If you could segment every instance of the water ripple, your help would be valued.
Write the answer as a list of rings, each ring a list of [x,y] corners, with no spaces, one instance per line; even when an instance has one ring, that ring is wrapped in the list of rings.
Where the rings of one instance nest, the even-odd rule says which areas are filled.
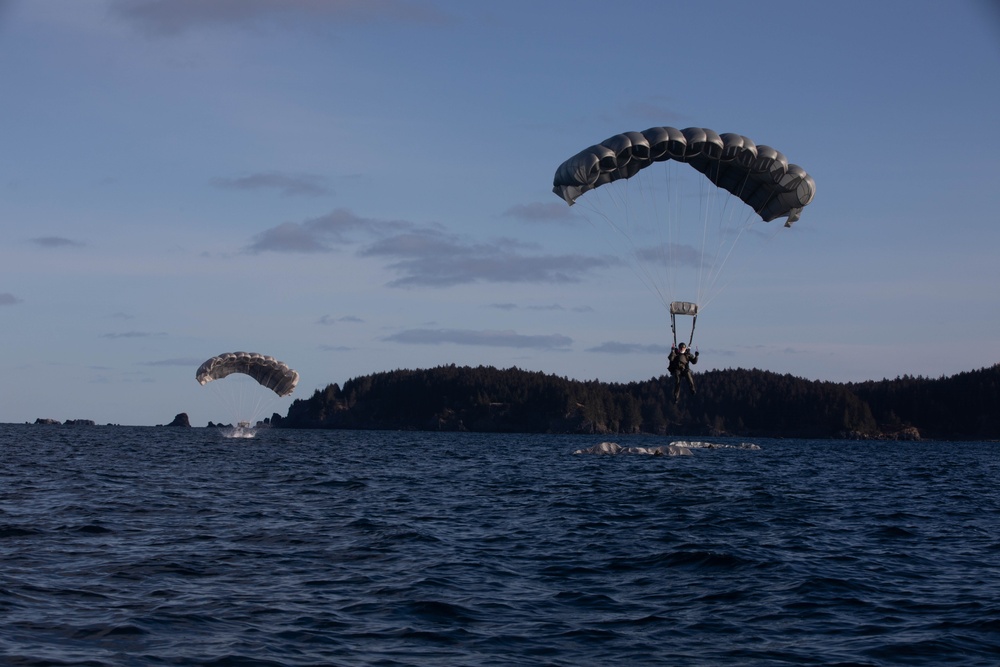
[[[994,665],[1000,650],[999,492],[1000,450],[992,443],[876,443],[764,441],[760,450],[698,448],[691,457],[573,456],[600,439],[558,436],[263,431],[253,440],[226,439],[210,429],[84,428],[0,425],[0,623],[0,663],[15,665],[600,665]],[[665,444],[655,439],[634,438],[637,446]]]

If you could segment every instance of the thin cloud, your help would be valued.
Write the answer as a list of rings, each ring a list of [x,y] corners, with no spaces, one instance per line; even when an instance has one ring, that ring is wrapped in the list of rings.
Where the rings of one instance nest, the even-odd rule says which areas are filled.
[[[323,344],[318,348],[324,351],[339,352],[347,352],[354,351],[356,348],[340,345],[335,345]]]
[[[331,192],[323,183],[322,177],[316,175],[304,174],[293,175],[274,172],[266,172],[252,174],[236,178],[213,178],[210,182],[213,186],[223,189],[250,191],[265,190],[275,190],[285,196],[323,196]]]
[[[405,0],[111,0],[111,11],[146,34],[157,36],[174,36],[195,28],[206,26],[251,26],[272,25],[281,20],[310,25],[327,21],[338,24],[394,21],[420,23],[439,23],[446,20],[444,15],[426,4]]]
[[[143,338],[161,336],[167,335],[162,332],[156,333],[152,332],[130,331],[129,332],[115,333],[106,333],[101,335],[102,338],[115,339],[138,338]]]
[[[616,354],[668,354],[670,350],[669,346],[657,344],[638,344],[609,341],[585,350],[588,352],[594,352]]]
[[[610,266],[617,262],[610,258],[575,255],[534,255],[525,253],[530,246],[508,239],[501,239],[486,243],[466,243],[452,236],[433,230],[419,230],[382,239],[372,244],[361,252],[362,256],[394,258],[388,267],[402,276],[388,284],[395,287],[427,286],[442,287],[481,282],[524,283],[578,283],[585,274]]]
[[[623,115],[640,119],[644,123],[648,123],[652,126],[674,125],[680,127],[689,124],[684,114],[674,109],[672,100],[662,96],[658,97],[654,96],[640,100],[635,100],[624,105],[620,111]],[[636,130],[646,129],[635,127]]]
[[[255,236],[253,242],[247,247],[246,251],[253,254],[265,252],[323,253],[332,251],[330,241],[320,234],[299,223],[286,222],[265,231]]]
[[[173,358],[143,362],[141,365],[159,367],[168,366],[172,367],[176,366],[183,367],[189,367],[196,368],[204,362],[204,359],[190,358]]]
[[[568,308],[559,304],[537,305],[531,305],[523,306],[512,303],[494,303],[487,306],[489,308],[505,311],[523,310],[534,311],[554,311],[559,312],[568,310],[572,312],[592,312],[593,308],[589,306],[579,306]]]
[[[388,268],[401,276],[388,284],[393,287],[431,286],[442,287],[481,282],[526,283],[578,283],[585,274],[621,263],[618,258],[577,255],[540,255],[533,252],[535,247],[513,239],[495,239],[489,242],[470,243],[435,226],[419,226],[411,222],[379,220],[361,217],[346,209],[337,209],[329,214],[299,223],[286,222],[266,230],[255,236],[245,252],[255,254],[266,252],[309,253],[328,253],[352,244],[375,239],[358,252],[359,256],[389,259]]]
[[[0,306],[7,306],[17,304],[23,301],[10,293],[0,293]]]
[[[572,342],[571,338],[559,334],[545,335],[522,335],[510,330],[502,331],[486,330],[482,331],[450,329],[410,329],[388,336],[383,340],[400,343],[434,345],[447,344],[549,350],[568,349]]]
[[[572,223],[578,219],[573,214],[569,206],[564,203],[554,202],[523,204],[513,206],[504,211],[503,216],[512,217],[529,222],[552,222],[566,224]]]
[[[38,237],[30,239],[30,242],[41,247],[47,248],[70,247],[82,247],[84,243],[63,237],[55,236],[46,236],[44,237]]]
[[[246,248],[246,252],[253,254],[265,252],[321,253],[334,251],[336,247],[357,242],[359,236],[383,235],[411,227],[410,223],[395,221],[383,221],[360,217],[345,209],[337,209],[326,215],[308,220],[300,223],[286,222],[266,230],[255,236],[252,243]]]
[[[346,316],[336,317],[329,315],[323,315],[318,319],[317,323],[323,325],[335,325],[341,323],[363,323],[364,320],[356,316]]]
[[[702,254],[698,249],[690,245],[674,243],[665,243],[654,246],[649,246],[637,249],[635,255],[641,261],[652,263],[659,263],[665,266],[670,264],[688,267],[700,267],[702,259]]]

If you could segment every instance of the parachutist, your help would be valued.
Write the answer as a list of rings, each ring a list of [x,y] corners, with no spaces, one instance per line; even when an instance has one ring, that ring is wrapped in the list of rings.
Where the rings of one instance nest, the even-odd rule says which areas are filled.
[[[680,389],[682,378],[686,378],[693,396],[697,394],[690,365],[697,363],[699,356],[697,351],[692,355],[686,344],[682,342],[676,347],[672,347],[668,360],[669,361],[668,370],[674,378],[674,383],[673,396],[675,403],[679,400]]]
[[[269,390],[279,397],[285,397],[293,392],[299,380],[299,374],[285,363],[266,355],[237,351],[222,354],[207,360],[198,368],[195,378],[202,386],[212,382],[236,413],[237,425],[233,432],[242,435],[226,437],[253,437],[252,420],[246,417],[253,416],[254,421],[259,415],[259,411],[263,406],[263,398],[257,395],[255,389],[244,394],[241,383],[230,380],[223,383],[223,388],[213,382],[234,374],[247,376],[263,388]]]
[[[797,220],[816,195],[816,181],[800,166],[790,162],[782,152],[737,133],[718,133],[708,128],[690,127],[683,129],[665,126],[616,134],[563,160],[553,175],[553,193],[571,206],[578,204],[596,220],[603,219],[621,242],[632,268],[669,310],[673,341],[677,343],[677,316],[691,317],[691,334],[684,337],[692,343],[700,305],[709,303],[731,280],[720,278],[740,239],[749,237],[754,225],[785,218],[787,227]],[[671,300],[680,295],[695,297],[692,301]]]

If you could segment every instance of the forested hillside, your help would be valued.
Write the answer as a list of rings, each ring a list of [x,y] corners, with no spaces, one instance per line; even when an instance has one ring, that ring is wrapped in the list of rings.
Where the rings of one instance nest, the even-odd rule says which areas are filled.
[[[908,425],[916,426],[925,437],[943,439],[1000,439],[1000,364],[982,370],[960,373],[951,377],[936,379],[906,376],[890,381],[870,382],[847,385],[848,389],[866,403],[879,424],[890,431]]]
[[[863,437],[962,439],[1000,439],[1000,365],[947,378],[933,379],[907,377],[853,385],[814,381],[753,369],[718,370],[697,374],[698,394],[693,397],[684,386],[679,403],[672,401],[672,378],[667,376],[626,384],[580,381],[513,368],[503,370],[492,367],[457,367],[453,365],[423,370],[399,370],[360,377],[316,391],[312,397],[293,401],[286,417],[273,419],[274,426],[285,428],[460,430],[487,432],[630,433],[832,438]]]

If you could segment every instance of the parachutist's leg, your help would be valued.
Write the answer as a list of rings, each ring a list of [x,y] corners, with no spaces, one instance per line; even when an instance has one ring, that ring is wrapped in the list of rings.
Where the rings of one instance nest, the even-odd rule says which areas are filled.
[[[692,395],[696,395],[697,393],[694,382],[692,373],[688,372],[687,377],[688,382]]]
[[[681,383],[681,377],[680,373],[674,373],[674,383],[673,396],[675,403],[679,400],[679,396]]]

